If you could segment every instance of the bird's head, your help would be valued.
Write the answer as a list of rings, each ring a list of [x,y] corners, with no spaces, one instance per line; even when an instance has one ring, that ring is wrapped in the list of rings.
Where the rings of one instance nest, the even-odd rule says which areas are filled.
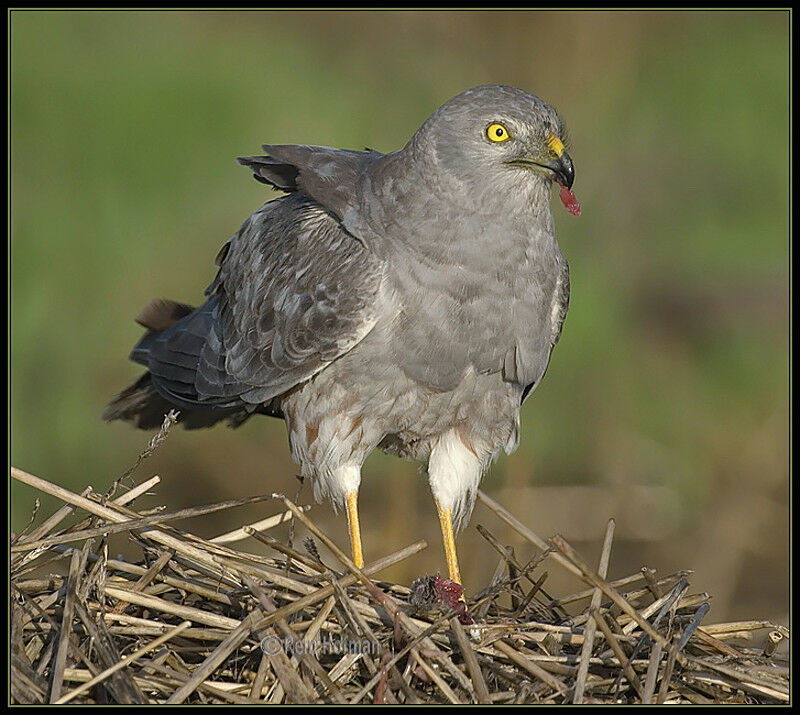
[[[409,148],[426,163],[449,190],[460,189],[459,193],[484,203],[488,206],[506,204],[510,201],[525,205],[525,198],[542,200],[554,180],[570,194],[575,175],[573,163],[566,147],[567,142],[565,126],[554,109],[538,97],[510,86],[500,85],[486,85],[467,90],[445,103],[422,125],[409,144]]]

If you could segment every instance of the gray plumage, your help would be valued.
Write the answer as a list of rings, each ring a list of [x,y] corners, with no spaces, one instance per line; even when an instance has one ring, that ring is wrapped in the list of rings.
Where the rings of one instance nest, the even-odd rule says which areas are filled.
[[[109,405],[105,419],[126,419],[143,428],[159,426],[167,410],[176,407],[186,427],[203,427],[225,419],[235,426],[258,412],[286,419],[293,457],[315,485],[315,494],[341,504],[348,491],[359,488],[361,463],[374,448],[428,462],[430,484],[437,501],[453,511],[457,525],[470,515],[478,483],[488,463],[504,449],[511,452],[518,443],[520,405],[544,374],[567,311],[569,284],[567,263],[556,243],[549,200],[552,180],[569,187],[574,176],[569,155],[553,149],[551,137],[563,137],[565,131],[555,111],[540,98],[510,87],[492,84],[466,91],[443,105],[420,128],[404,148],[388,154],[294,145],[264,145],[265,156],[239,158],[262,181],[286,192],[252,214],[218,255],[219,271],[199,309],[159,300],[138,318],[148,331],[130,356],[148,371]],[[493,141],[486,129],[498,123],[508,132],[505,141]]]

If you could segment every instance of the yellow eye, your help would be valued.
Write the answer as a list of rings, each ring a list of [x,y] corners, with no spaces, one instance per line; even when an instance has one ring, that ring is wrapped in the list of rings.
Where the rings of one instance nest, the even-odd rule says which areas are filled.
[[[497,123],[493,123],[486,128],[486,135],[489,140],[497,143],[506,141],[511,138],[507,129],[503,124]]]

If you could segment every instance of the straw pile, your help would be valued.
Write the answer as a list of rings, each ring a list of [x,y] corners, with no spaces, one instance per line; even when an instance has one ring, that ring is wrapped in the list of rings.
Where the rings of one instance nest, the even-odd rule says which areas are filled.
[[[422,577],[409,587],[375,580],[383,568],[419,553],[426,545],[421,541],[358,570],[297,505],[281,495],[268,495],[171,513],[141,514],[131,504],[159,481],[155,476],[114,499],[75,493],[12,467],[11,476],[65,501],[65,505],[41,524],[13,536],[11,544],[11,694],[13,703],[431,703],[789,703],[789,662],[775,647],[789,635],[785,628],[763,621],[705,624],[709,595],[691,593],[687,571],[658,578],[650,568],[611,582],[606,580],[615,523],[609,522],[599,567],[590,566],[559,536],[546,543],[484,493],[478,498],[530,544],[535,555],[524,564],[486,528],[480,532],[499,553],[499,564],[486,589],[467,598],[466,611],[452,599],[454,584],[436,576]],[[263,500],[275,501],[281,510],[275,517],[208,541],[169,525],[169,521]],[[545,567],[567,568],[588,586],[583,591],[559,597],[547,592]],[[124,531],[141,548],[142,558],[136,563],[108,558],[107,535]],[[269,529],[292,518],[313,535],[299,548],[269,537]],[[76,510],[90,516],[58,532],[57,527]],[[246,539],[258,554],[233,548]],[[69,564],[63,576],[53,573],[56,562]],[[730,645],[732,639],[749,641],[748,647]],[[333,556],[322,561],[320,544]]]

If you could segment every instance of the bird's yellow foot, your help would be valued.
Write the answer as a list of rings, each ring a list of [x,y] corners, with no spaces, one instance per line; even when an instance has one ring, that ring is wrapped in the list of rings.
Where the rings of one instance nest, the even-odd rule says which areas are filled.
[[[461,580],[456,553],[454,536],[452,525],[452,516],[449,508],[443,508],[436,500],[436,504],[442,531],[444,546],[448,567],[450,580],[451,580],[461,585]]]
[[[352,491],[347,496],[346,502],[347,506],[348,524],[351,542],[352,554],[353,561],[357,568],[362,569],[364,564],[357,505],[358,495],[358,491]]]

